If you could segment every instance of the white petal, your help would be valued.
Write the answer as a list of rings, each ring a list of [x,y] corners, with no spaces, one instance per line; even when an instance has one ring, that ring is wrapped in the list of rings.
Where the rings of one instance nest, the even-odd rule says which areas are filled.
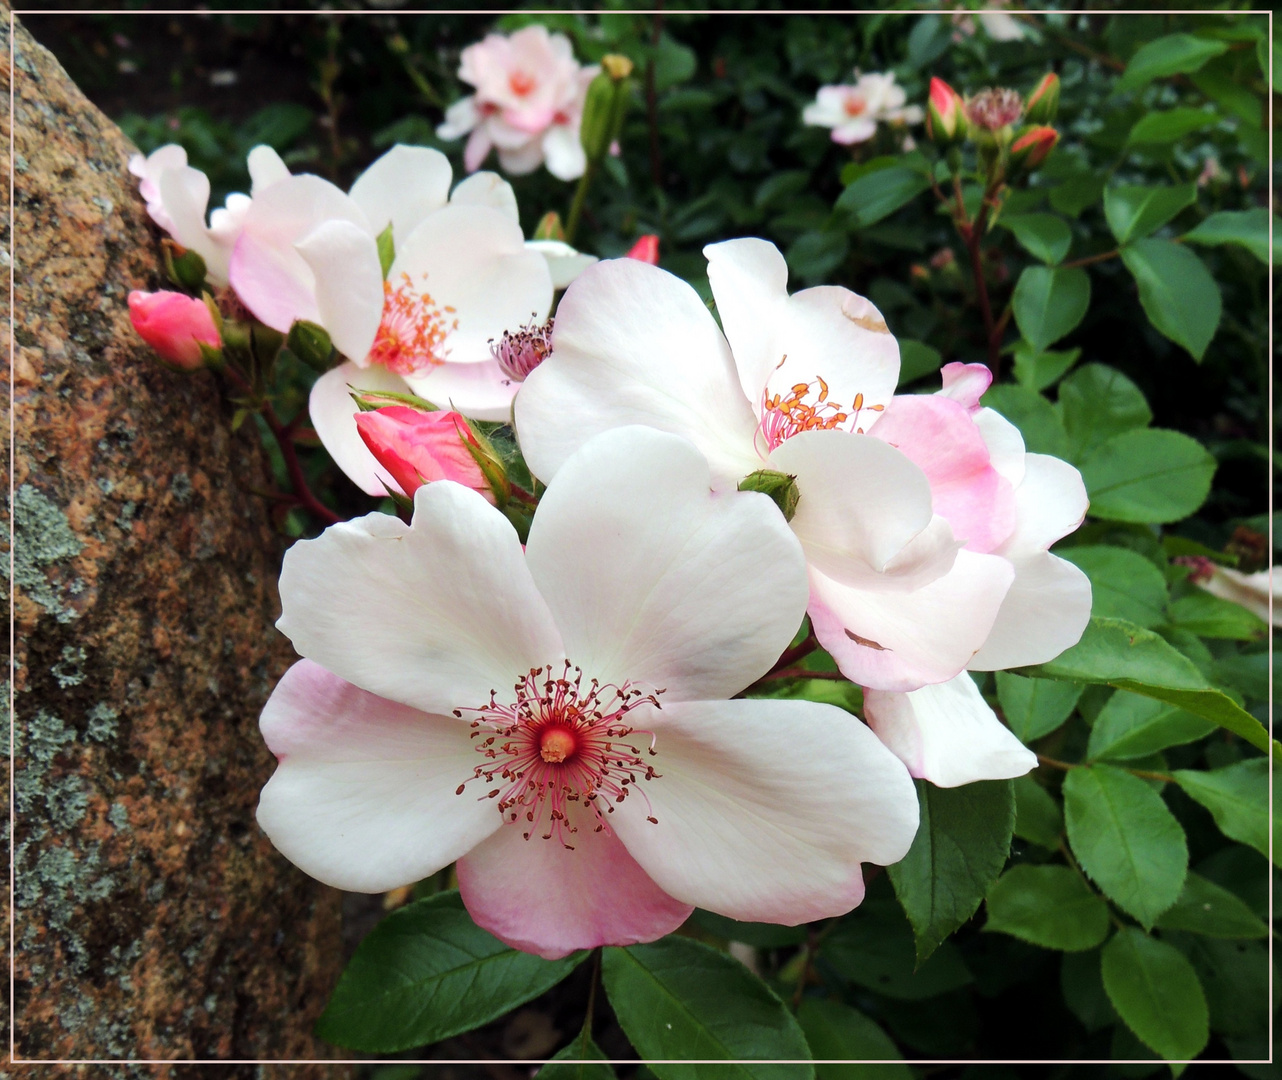
[[[276,151],[268,145],[257,145],[248,153],[247,166],[251,179],[251,195],[256,196],[273,184],[290,177],[290,171]]]
[[[483,363],[469,364],[446,363],[409,376],[406,381],[413,392],[441,408],[451,409],[473,419],[506,423],[511,421],[513,398],[522,384],[510,379],[493,359]]]
[[[788,301],[787,287],[788,271],[784,257],[773,244],[757,238],[744,238],[705,246],[703,253],[708,262],[708,276],[725,335],[731,347],[741,387],[752,406],[757,407],[770,375],[780,363],[782,354],[776,347],[776,340]]]
[[[904,762],[913,776],[923,778],[940,787],[949,788],[983,780],[1008,779],[1021,776],[1037,766],[1037,758],[1004,726],[983,698],[971,676],[964,671],[951,680],[907,693],[866,690],[865,711],[870,726],[884,744]]]
[[[454,139],[468,133],[480,123],[481,117],[475,106],[475,95],[458,100],[446,109],[443,123],[439,125],[436,131],[437,136],[442,139]]]
[[[329,527],[320,537],[295,543],[285,555],[280,582],[283,613],[276,626],[290,638],[298,652],[366,690],[430,712],[447,714],[456,708],[478,708],[488,703],[491,690],[503,692],[532,667],[553,663],[563,657],[559,635],[527,569],[516,532],[504,516],[473,491],[447,480],[424,485],[416,492],[413,525],[406,526],[391,515],[373,514]]]
[[[1011,15],[999,11],[979,12],[978,17],[988,35],[995,41],[1006,41],[1019,40],[1025,37],[1023,27]]]
[[[1091,584],[1085,574],[1072,564],[1042,550],[1031,554],[1008,557],[1015,572],[1014,581],[1004,599],[990,634],[968,665],[971,670],[996,670],[1048,662],[1079,641],[1089,621],[1092,602]]]
[[[876,131],[876,122],[873,118],[866,116],[861,116],[835,126],[832,133],[833,141],[843,145],[850,145],[865,141],[872,137]]]
[[[537,251],[546,259],[552,279],[554,289],[564,289],[590,266],[599,261],[597,256],[581,253],[563,242],[552,240],[526,240],[526,249]]]
[[[519,221],[519,213],[515,194],[510,184],[496,173],[489,171],[476,172],[462,181],[455,187],[450,197],[450,203],[460,205],[478,205],[487,206],[503,213],[514,221]]]
[[[350,197],[364,213],[374,234],[379,234],[391,223],[394,242],[398,248],[421,221],[446,204],[452,175],[448,159],[439,150],[397,144],[375,161],[355,182],[350,190]]]
[[[534,578],[552,610],[572,662],[603,682],[635,681],[666,690],[662,701],[730,697],[766,672],[795,635],[805,612],[807,593],[804,556],[781,514],[766,496],[755,493],[711,494],[707,462],[689,441],[648,428],[630,427],[601,434],[568,459],[542,499],[528,538],[527,559]]]
[[[541,140],[537,137],[516,146],[504,146],[501,141],[506,130],[504,126],[496,124],[487,129],[498,148],[499,161],[504,171],[512,175],[526,175],[534,171],[543,163],[544,155]],[[524,133],[513,133],[514,138]]]
[[[228,278],[229,248],[210,235],[205,219],[210,192],[210,182],[204,173],[188,166],[163,170],[157,184],[165,211],[171,223],[170,233],[178,243],[200,255],[205,262],[209,279],[215,284],[226,285]]]
[[[581,142],[578,128],[565,125],[552,125],[542,138],[542,151],[545,156],[547,169],[552,175],[564,181],[575,180],[582,176],[586,168],[586,155]]]
[[[906,769],[859,720],[833,706],[801,701],[738,700],[673,703],[646,720],[656,738],[654,766],[660,775],[638,785],[608,819],[630,852],[661,888],[675,897],[735,919],[792,924],[841,915],[861,902],[864,893],[861,862],[894,863],[906,854],[918,825],[918,802]]]
[[[446,347],[450,364],[491,362],[489,340],[500,337],[504,329],[516,329],[532,320],[543,320],[551,306],[552,282],[545,260],[538,253],[526,251],[520,226],[504,213],[483,205],[449,205],[424,220],[398,249],[388,280],[398,281],[403,272],[428,291],[438,305],[454,308],[459,327],[448,336]]]
[[[716,489],[734,488],[741,478],[765,464],[752,448],[757,418],[740,390],[729,348],[710,314],[691,286],[657,267],[627,258],[604,261],[588,269],[566,290],[557,311],[552,355],[525,380],[515,405],[518,434],[525,458],[534,474],[546,482],[580,445],[597,433],[628,424],[643,424],[686,437],[708,457]]]
[[[326,221],[294,246],[315,275],[315,296],[320,324],[329,332],[334,346],[341,353],[361,365],[373,344],[382,318],[384,299],[383,279],[377,244],[367,231],[350,221]]]
[[[906,691],[947,680],[960,672],[989,636],[1002,601],[1015,575],[1011,563],[1000,557],[961,550],[950,572],[920,588],[898,591],[877,591],[846,587],[811,568],[810,616],[817,639],[833,656],[843,674],[862,685],[878,689]]]
[[[362,389],[403,393],[409,389],[404,380],[380,366],[375,365],[362,369],[350,361],[322,374],[313,385],[309,399],[309,414],[312,425],[329,455],[353,483],[370,495],[385,496],[388,491],[401,492],[400,486],[378,462],[360,437],[355,421],[358,408],[350,395],[352,386]]]
[[[1025,443],[1019,430],[1003,416],[994,410],[984,407],[974,413],[973,418],[988,449],[992,467],[1016,488],[1023,482],[1026,466],[1026,456]]]
[[[999,553],[1015,558],[1047,550],[1055,541],[1077,529],[1083,521],[1089,502],[1080,472],[1073,466],[1053,456],[1029,453],[1025,459],[1025,476],[1015,491],[1015,529],[999,549]]]
[[[320,321],[316,303],[314,274],[294,245],[326,220],[346,220],[373,234],[362,210],[340,189],[316,176],[303,175],[277,181],[254,198],[229,264],[231,284],[250,311],[270,327],[285,333],[296,319]]]
[[[461,857],[498,828],[502,820],[491,801],[478,802],[472,785],[461,797],[454,792],[480,761],[467,721],[428,714],[360,690],[306,659],[286,672],[267,703],[260,722],[263,737],[281,763],[261,793],[257,821],[283,855],[313,877],[335,888],[360,892],[381,892],[420,880]]]
[[[1210,579],[1193,582],[1212,595],[1240,605],[1265,622],[1275,626],[1282,625],[1282,606],[1275,607],[1271,619],[1269,598],[1271,592],[1276,596],[1282,589],[1282,568],[1273,567],[1248,574],[1230,568],[1212,565]]]

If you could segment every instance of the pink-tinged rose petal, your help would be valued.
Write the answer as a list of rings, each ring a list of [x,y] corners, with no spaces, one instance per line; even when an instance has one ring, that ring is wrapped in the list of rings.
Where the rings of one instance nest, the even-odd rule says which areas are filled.
[[[973,414],[980,408],[979,400],[992,383],[992,372],[984,365],[953,362],[943,366],[941,370],[943,385],[939,395],[956,401]]]
[[[1079,641],[1089,621],[1092,601],[1091,582],[1077,566],[1044,551],[1006,557],[1016,576],[1002,603],[990,634],[968,665],[971,670],[998,670],[1048,662]]]
[[[906,693],[866,690],[864,701],[868,724],[885,745],[903,761],[913,776],[926,779],[939,787],[954,787],[982,780],[1008,779],[1023,775],[1037,766],[1037,756],[1023,746],[987,705],[970,675],[965,671],[949,681]]]
[[[131,322],[136,332],[163,358],[186,370],[195,370],[203,366],[200,343],[218,348],[221,342],[210,311],[203,301],[181,293],[164,291],[155,293],[132,291],[128,297]]]
[[[941,395],[896,395],[871,434],[897,448],[925,473],[930,484],[934,512],[947,518],[957,538],[974,551],[989,552],[999,547],[1015,528],[1014,493],[1010,483],[992,467],[989,452],[982,435],[963,404]]]
[[[626,257],[649,263],[656,266],[659,261],[659,236],[652,234],[647,234],[640,237],[627,253]]]
[[[544,840],[540,834],[523,839],[524,820],[506,824],[456,863],[461,898],[476,923],[510,946],[554,960],[577,950],[606,945],[620,946],[656,940],[681,926],[693,908],[669,896],[642,870],[613,832],[594,832],[586,814],[581,828],[569,837],[573,851],[554,838]]]
[[[493,504],[495,497],[469,446],[481,447],[460,414],[446,411],[424,412],[405,406],[390,406],[356,415],[355,422],[363,440],[378,461],[390,472],[406,495],[411,495],[426,482],[451,480],[475,490]]]
[[[329,455],[350,480],[368,494],[381,497],[401,489],[394,478],[377,460],[365,444],[356,425],[355,418],[359,411],[351,396],[351,388],[404,394],[410,389],[402,378],[377,365],[362,369],[349,361],[321,375],[313,385],[309,398],[309,414],[312,425]]]

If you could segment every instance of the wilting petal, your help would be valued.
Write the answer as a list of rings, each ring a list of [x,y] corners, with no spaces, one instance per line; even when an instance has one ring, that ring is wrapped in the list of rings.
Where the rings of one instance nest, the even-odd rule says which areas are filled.
[[[405,393],[410,389],[402,378],[377,365],[362,369],[349,361],[325,373],[313,384],[309,399],[309,414],[312,425],[329,455],[352,482],[369,494],[382,497],[389,491],[400,492],[400,487],[388,471],[378,463],[360,436],[355,421],[358,409],[351,396],[350,387],[369,390]]]
[[[808,611],[819,643],[832,654],[843,674],[853,681],[872,688],[906,691],[950,679],[962,670],[989,636],[1003,599],[1015,575],[1007,559],[964,551],[958,552],[951,571],[918,589],[876,591],[846,587],[811,567],[811,599]]]
[[[296,542],[285,555],[280,582],[283,613],[276,626],[290,638],[298,652],[369,691],[436,714],[486,705],[492,690],[505,690],[530,668],[558,661],[564,654],[548,608],[532,582],[516,533],[509,522],[476,492],[444,480],[418,489],[412,526],[380,513],[331,526],[319,538]]]
[[[499,337],[504,329],[514,329],[532,320],[545,317],[552,300],[552,282],[545,260],[537,253],[526,250],[520,226],[501,211],[486,206],[452,204],[427,217],[399,248],[388,279],[394,283],[407,273],[416,288],[424,288],[441,308],[454,308],[459,327],[446,338],[447,361],[451,364],[491,362],[489,340]]]
[[[408,377],[406,381],[414,393],[440,407],[452,409],[474,419],[510,423],[513,398],[521,384],[510,379],[496,361],[491,360],[483,363],[469,364],[449,363],[426,369]]]
[[[1091,585],[1085,574],[1073,564],[1043,551],[1030,554],[1007,555],[1016,576],[1003,601],[990,634],[968,665],[973,670],[996,670],[1048,662],[1079,641],[1089,621],[1092,601]]]
[[[383,314],[384,292],[381,266],[376,241],[365,229],[348,221],[327,221],[305,236],[295,247],[314,274],[314,293],[320,324],[329,332],[334,348],[361,367],[368,366],[367,355],[374,342]]]
[[[1015,528],[999,551],[1009,557],[1014,558],[1045,550],[1057,540],[1074,531],[1083,522],[1089,503],[1080,472],[1071,465],[1053,456],[1029,453],[1025,459],[1025,476],[1015,491]]]
[[[545,156],[548,171],[559,179],[566,181],[575,180],[582,176],[586,168],[586,157],[577,126],[552,125],[542,138],[542,151]]]
[[[503,213],[514,221],[519,221],[519,213],[515,194],[510,184],[496,173],[489,171],[474,173],[456,185],[450,197],[450,203],[458,205],[478,205],[490,207]]]
[[[906,769],[861,722],[833,706],[801,701],[736,700],[674,703],[637,722],[648,725],[656,737],[655,778],[639,783],[608,819],[633,856],[664,891],[691,904],[740,920],[794,924],[844,914],[864,898],[861,862],[894,863],[906,854],[918,825],[918,802]]]
[[[398,248],[423,219],[446,204],[453,173],[448,160],[439,150],[397,144],[375,161],[355,182],[350,190],[350,198],[363,211],[374,234],[380,233],[391,223],[394,242]]]
[[[507,824],[461,859],[456,867],[462,898],[475,923],[511,946],[554,960],[576,950],[653,941],[675,930],[691,914],[692,906],[669,897],[651,880],[611,832],[595,833],[585,813],[579,831],[569,837],[574,849],[569,851],[560,841],[535,835],[523,840],[523,821]]]
[[[702,451],[711,465],[715,489],[734,488],[742,477],[764,464],[752,449],[756,419],[739,386],[729,349],[707,308],[688,284],[657,267],[631,259],[606,260],[586,270],[566,291],[557,312],[552,355],[526,379],[515,404],[518,438],[533,474],[547,482],[578,447],[597,433],[630,424],[642,424],[686,437]]]
[[[567,655],[591,677],[615,684],[627,680],[667,690],[662,702],[729,697],[765,673],[796,633],[804,615],[807,595],[803,551],[777,509],[765,496],[754,493],[711,494],[707,461],[684,439],[647,428],[627,427],[600,435],[567,460],[541,502],[527,541],[527,563],[562,633]]]
[[[457,785],[470,778],[479,761],[468,723],[453,717],[428,714],[363,691],[308,660],[299,661],[283,676],[266,705],[260,723],[264,739],[280,763],[260,795],[257,820],[281,853],[311,876],[333,887],[358,892],[381,892],[422,879],[461,857],[500,826],[501,818],[491,801],[478,802],[472,790],[456,796]]]
[[[983,780],[1008,779],[1023,775],[1037,766],[1037,758],[1000,721],[984,700],[971,676],[965,672],[948,681],[907,693],[866,690],[865,713],[872,730],[891,751],[904,762],[913,776],[925,779],[939,787],[948,788]]]

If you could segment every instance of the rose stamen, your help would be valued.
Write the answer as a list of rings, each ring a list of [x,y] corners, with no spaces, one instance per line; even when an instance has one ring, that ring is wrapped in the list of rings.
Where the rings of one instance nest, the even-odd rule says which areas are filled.
[[[385,299],[382,320],[369,355],[370,361],[402,376],[412,375],[426,368],[437,367],[445,362],[449,351],[444,345],[450,333],[458,329],[455,307],[438,305],[429,292],[416,290],[409,275],[403,272],[401,284],[394,288],[390,282],[384,282]]]

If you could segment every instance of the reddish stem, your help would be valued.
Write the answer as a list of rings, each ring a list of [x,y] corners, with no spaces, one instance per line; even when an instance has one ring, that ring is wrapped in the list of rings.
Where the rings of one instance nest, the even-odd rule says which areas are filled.
[[[812,629],[798,645],[788,648],[783,652],[767,674],[763,678],[773,677],[781,669],[789,668],[818,648],[818,643]]]

